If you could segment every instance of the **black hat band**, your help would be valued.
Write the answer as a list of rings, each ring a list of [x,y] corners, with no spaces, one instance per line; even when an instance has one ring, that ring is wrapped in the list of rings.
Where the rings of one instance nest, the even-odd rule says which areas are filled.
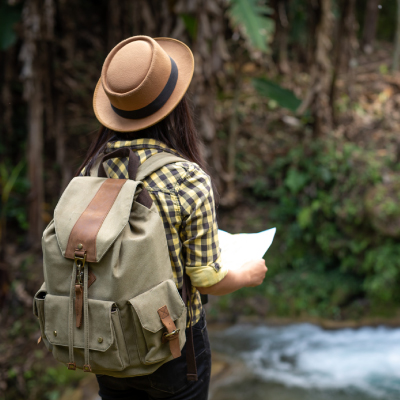
[[[171,72],[168,80],[165,86],[161,92],[158,97],[145,107],[135,110],[130,111],[122,110],[117,108],[111,104],[113,111],[118,115],[124,118],[131,119],[140,119],[145,118],[153,114],[163,107],[164,105],[170,97],[174,90],[177,82],[178,76],[178,69],[176,64],[174,60],[170,56],[171,64]]]

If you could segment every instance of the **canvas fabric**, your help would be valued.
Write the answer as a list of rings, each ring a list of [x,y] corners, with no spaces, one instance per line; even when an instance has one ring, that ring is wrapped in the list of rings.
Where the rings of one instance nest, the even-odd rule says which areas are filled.
[[[163,223],[154,202],[139,202],[140,193],[144,191],[142,182],[129,179],[116,182],[111,179],[93,176],[73,178],[63,194],[55,210],[54,218],[44,231],[42,241],[45,283],[34,297],[34,313],[39,319],[42,338],[46,346],[58,361],[99,374],[121,377],[148,375],[173,358],[168,342],[164,344],[162,338],[165,328],[159,310],[167,306],[170,318],[180,331],[177,337],[180,350],[184,346],[187,310],[174,281]],[[77,225],[105,184],[119,184],[119,190],[111,206],[100,225],[90,255],[92,259],[83,266],[83,324],[77,328],[78,317],[76,313],[77,298],[73,291],[79,265],[77,255],[81,254],[78,246],[74,251],[75,260],[69,257],[70,240]],[[170,155],[170,159],[176,161],[177,157]]]

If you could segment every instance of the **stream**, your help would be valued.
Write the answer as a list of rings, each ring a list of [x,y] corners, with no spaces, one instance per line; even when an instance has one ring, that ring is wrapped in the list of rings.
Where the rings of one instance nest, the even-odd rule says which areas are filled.
[[[312,324],[295,324],[281,327],[242,325],[237,325],[222,331],[210,331],[212,350],[221,364],[221,359],[225,366],[213,381],[209,400],[390,400],[400,399],[400,329],[387,327],[331,330],[325,330]]]

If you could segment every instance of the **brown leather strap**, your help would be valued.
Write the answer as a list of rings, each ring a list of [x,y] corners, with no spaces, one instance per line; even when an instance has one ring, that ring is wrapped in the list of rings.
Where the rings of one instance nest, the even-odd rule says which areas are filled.
[[[143,205],[149,209],[150,209],[153,203],[153,202],[146,188],[144,186],[136,199],[137,202]]]
[[[96,281],[96,277],[94,273],[93,273],[90,268],[88,271],[88,288],[90,288],[92,284]]]
[[[190,381],[198,381],[197,370],[193,339],[192,314],[191,288],[192,287],[190,279],[188,275],[184,271],[183,281],[182,294],[182,298],[184,302],[188,307],[189,321],[189,328],[187,329],[186,342],[186,349],[187,371],[187,379]]]
[[[82,285],[76,284],[75,285],[75,301],[76,323],[76,328],[80,328],[82,323],[83,309],[83,289]],[[89,269],[88,274],[88,288],[96,281],[96,277],[93,272]]]
[[[96,251],[96,241],[97,235],[105,219],[116,199],[122,187],[126,183],[126,179],[107,179],[101,186],[92,200],[75,224],[70,234],[65,254],[66,258],[74,259],[77,247],[80,243],[83,252],[86,251],[86,262],[97,262]]]
[[[76,327],[79,329],[82,323],[83,305],[83,290],[81,285],[76,284],[75,287],[75,303],[76,323]]]
[[[98,173],[98,177],[107,177],[103,164],[107,159],[115,158],[128,157],[128,169],[127,167],[129,179],[135,180],[140,163],[139,157],[128,147],[124,147],[116,150],[112,152],[105,155],[99,165]]]
[[[166,305],[158,309],[158,313],[161,320],[163,324],[166,328],[169,334],[175,332],[174,334],[166,336],[167,335],[163,335],[163,343],[168,341],[173,358],[177,358],[181,356],[179,341],[179,332],[176,327],[176,326],[169,313],[167,306]]]

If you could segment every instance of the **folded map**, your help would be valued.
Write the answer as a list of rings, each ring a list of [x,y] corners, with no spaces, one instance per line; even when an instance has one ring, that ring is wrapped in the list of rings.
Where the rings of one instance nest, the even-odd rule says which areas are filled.
[[[221,250],[221,257],[222,263],[230,269],[238,269],[246,262],[263,258],[264,255],[272,243],[277,228],[273,228],[257,233],[249,233],[231,234],[225,231],[221,230],[218,231],[219,237],[219,243]]]

